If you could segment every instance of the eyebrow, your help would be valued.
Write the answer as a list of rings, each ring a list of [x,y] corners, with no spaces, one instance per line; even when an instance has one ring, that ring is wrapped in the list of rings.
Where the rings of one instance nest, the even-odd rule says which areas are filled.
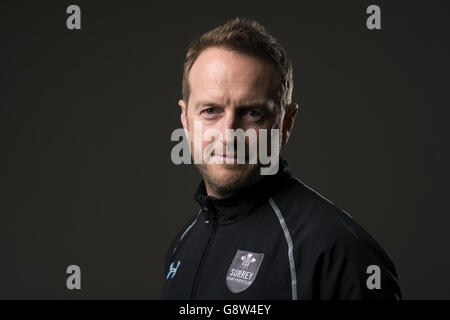
[[[262,108],[267,109],[268,107],[268,102],[262,101],[254,101],[256,102],[252,102],[238,105],[237,108]],[[194,108],[197,109],[201,106],[221,107],[223,107],[223,105],[210,101],[204,100],[196,103]]]

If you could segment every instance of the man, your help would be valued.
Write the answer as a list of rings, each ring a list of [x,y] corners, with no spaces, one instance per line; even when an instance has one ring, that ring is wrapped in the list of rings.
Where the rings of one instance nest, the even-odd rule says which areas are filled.
[[[179,101],[182,124],[189,138],[191,155],[209,150],[210,159],[196,164],[203,178],[194,197],[201,209],[188,221],[171,244],[165,260],[165,281],[161,298],[169,299],[401,299],[401,294],[394,265],[385,250],[345,212],[292,176],[284,159],[277,158],[278,169],[276,174],[263,175],[261,169],[265,166],[259,161],[250,164],[248,152],[244,156],[246,163],[237,163],[239,154],[230,153],[229,142],[235,142],[226,131],[232,129],[252,130],[273,129],[279,130],[279,138],[262,140],[258,135],[258,147],[269,140],[271,145],[279,143],[277,151],[288,141],[298,108],[297,104],[291,102],[293,83],[291,62],[280,44],[255,21],[237,18],[203,35],[193,43],[186,54],[183,82],[183,99]],[[192,143],[199,134],[204,135],[209,128],[218,131],[226,138],[201,139],[201,144]],[[214,151],[209,147],[212,143],[224,145],[223,153]],[[246,136],[247,147],[254,143]]]

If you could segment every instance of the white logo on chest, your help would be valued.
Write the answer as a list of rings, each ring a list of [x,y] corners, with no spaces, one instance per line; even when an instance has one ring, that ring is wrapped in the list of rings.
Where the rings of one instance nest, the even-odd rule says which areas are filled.
[[[242,292],[250,286],[253,282],[259,269],[264,256],[264,254],[260,254],[251,252],[243,251],[238,249],[232,262],[229,267],[226,279],[227,285],[230,290],[234,293]]]

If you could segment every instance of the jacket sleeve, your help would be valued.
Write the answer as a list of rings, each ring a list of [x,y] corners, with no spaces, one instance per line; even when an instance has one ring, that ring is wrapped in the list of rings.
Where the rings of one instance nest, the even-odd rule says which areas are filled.
[[[381,255],[359,242],[340,242],[336,243],[327,250],[320,253],[316,260],[313,279],[315,290],[315,298],[324,299],[364,299],[377,300],[382,299],[390,300],[401,299],[401,293],[394,265],[385,252]]]

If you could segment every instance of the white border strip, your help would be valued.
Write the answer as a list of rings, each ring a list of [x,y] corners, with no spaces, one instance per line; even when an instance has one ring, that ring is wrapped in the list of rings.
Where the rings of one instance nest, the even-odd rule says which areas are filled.
[[[198,215],[200,214],[201,210],[202,209],[200,209],[197,214],[197,216],[193,223],[190,224],[188,228],[184,231],[179,240],[180,243],[184,237],[187,233],[193,226],[197,221],[198,219]],[[178,247],[179,246],[175,246],[172,252],[172,254],[174,254]]]
[[[288,246],[288,255],[290,267],[291,278],[292,296],[292,300],[297,300],[297,281],[295,265],[293,254],[293,245],[291,237],[288,229],[284,219],[278,207],[272,198],[269,198],[269,202],[271,206],[275,212],[277,216],[284,233]]]
[[[194,221],[184,232],[180,238],[180,241],[184,238],[185,234],[191,229],[196,222],[198,218],[199,212],[200,214],[201,209],[200,209],[197,214],[197,218]]]

